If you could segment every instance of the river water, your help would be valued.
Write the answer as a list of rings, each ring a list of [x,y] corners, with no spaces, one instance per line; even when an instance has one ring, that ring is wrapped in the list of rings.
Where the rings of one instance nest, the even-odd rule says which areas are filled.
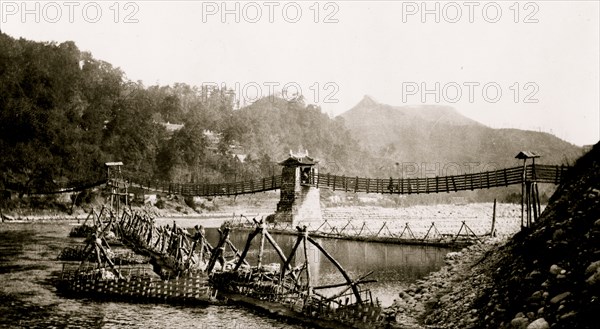
[[[62,264],[56,258],[64,247],[81,244],[82,239],[69,238],[68,233],[75,223],[62,222],[58,223],[0,223],[0,328],[226,328],[300,328],[302,327],[261,316],[243,308],[232,306],[198,306],[190,307],[161,304],[137,304],[114,302],[101,302],[85,299],[71,299],[58,295],[52,281],[60,273]],[[411,283],[443,265],[443,258],[448,249],[420,246],[409,246],[359,242],[330,239],[317,239],[353,278],[375,271],[369,278],[379,282],[367,285],[384,306],[390,305],[399,288]],[[316,248],[310,247],[308,255],[312,276],[315,284],[344,282],[337,270]],[[289,235],[274,235],[275,239],[287,255],[297,237]],[[230,240],[241,249],[245,242],[248,232],[234,232]],[[263,263],[279,262],[273,249],[266,245]],[[207,229],[207,237],[211,243],[216,244],[218,237],[217,229]],[[252,251],[248,257],[251,262],[255,261],[258,252]],[[255,239],[252,246],[258,246],[259,239]]]

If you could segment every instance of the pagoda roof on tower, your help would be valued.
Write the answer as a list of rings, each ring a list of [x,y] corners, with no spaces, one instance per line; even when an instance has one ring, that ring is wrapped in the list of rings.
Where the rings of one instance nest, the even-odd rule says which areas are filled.
[[[314,165],[318,163],[318,161],[313,158],[308,156],[308,155],[303,156],[299,156],[289,155],[291,156],[287,159],[278,163],[280,165],[289,167],[294,166],[299,166]]]
[[[520,159],[537,158],[541,155],[533,151],[520,151],[515,157],[516,159]]]

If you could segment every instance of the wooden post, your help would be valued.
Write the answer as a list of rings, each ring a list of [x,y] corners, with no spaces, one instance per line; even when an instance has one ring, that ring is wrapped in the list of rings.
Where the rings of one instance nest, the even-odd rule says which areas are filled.
[[[530,186],[531,204],[533,212],[533,216],[532,220],[535,221],[537,221],[538,215],[538,210],[537,201],[536,190],[537,184],[535,181],[529,184],[532,186]]]
[[[347,177],[344,175],[343,174],[342,179],[343,185],[345,192],[349,192],[348,191]]]
[[[305,225],[304,225],[303,230],[303,244],[305,263],[306,274],[307,284],[307,293],[305,299],[307,301],[311,293],[311,277],[310,266],[308,258],[307,242],[308,232]]]
[[[200,246],[199,255],[199,261],[204,262],[204,245],[205,241],[204,240],[204,235],[205,231],[203,225],[202,227],[201,225],[197,227],[197,235],[198,237],[196,241]]]
[[[531,223],[531,184],[527,183],[525,185],[525,208],[527,208],[527,217],[526,219],[527,223],[527,227],[530,227]]]
[[[376,236],[378,237],[379,235],[386,226],[387,222],[384,222],[384,223],[380,229],[377,233]]]
[[[229,237],[230,230],[229,227],[225,227],[221,236],[221,238],[217,246],[213,249],[213,254],[212,252],[211,258],[207,267],[206,271],[209,275],[210,274],[214,268],[218,259],[220,259],[224,250],[224,247],[226,242]]]
[[[403,194],[404,194],[404,178],[400,178],[399,180],[400,186],[400,193]]]
[[[426,234],[423,238],[422,240],[425,241],[429,235],[429,233],[430,233],[432,229],[436,229],[434,230],[439,233],[439,232],[435,226],[435,224],[433,221],[432,224],[428,230]],[[463,223],[464,225],[464,222]],[[461,227],[462,229],[462,226]]]
[[[167,247],[170,240],[170,236],[168,235],[168,231],[165,229],[163,229],[162,234],[162,238],[163,236],[161,243],[160,253],[163,254],[166,252],[166,247]]]
[[[410,228],[408,223],[407,221],[405,228],[408,232],[411,235],[412,239],[416,239],[416,237]]]
[[[298,234],[297,239],[294,246],[293,246],[291,251],[284,264],[284,265],[281,270],[281,279],[283,279],[286,271],[290,268],[290,263],[291,261],[294,257],[296,251],[303,239],[302,231],[298,228],[299,233]]]
[[[536,182],[535,187],[536,202],[538,209],[538,215],[541,216],[541,204],[540,200],[539,191],[537,183]],[[537,218],[536,219],[537,221]]]
[[[246,244],[242,253],[238,260],[238,261],[233,271],[237,271],[242,264],[248,252],[251,245],[251,243],[253,239],[261,230],[258,226],[253,232],[249,233],[249,235],[247,239]]]
[[[261,222],[260,221],[259,227],[261,235],[260,238],[259,252],[258,254],[257,269],[261,270],[260,269],[262,264],[262,259],[264,250],[265,234],[265,227],[263,223]]]
[[[265,230],[264,232],[267,240],[273,247],[276,251],[284,263],[288,260],[287,259],[284,254],[283,252],[276,242],[272,237],[269,232]]]
[[[496,199],[494,199],[493,209],[492,222],[490,233],[491,236],[494,237],[496,236],[495,230],[496,214]]]
[[[524,214],[525,198],[525,194],[526,174],[526,167],[525,162],[526,160],[524,158],[523,163],[522,183],[521,198],[521,228],[525,227],[524,226]]]
[[[325,257],[329,259],[332,264],[337,268],[344,277],[350,286],[356,298],[357,303],[362,303],[362,299],[360,293],[358,289],[347,273],[339,263],[317,242],[307,235],[306,238],[307,240],[321,251]]]

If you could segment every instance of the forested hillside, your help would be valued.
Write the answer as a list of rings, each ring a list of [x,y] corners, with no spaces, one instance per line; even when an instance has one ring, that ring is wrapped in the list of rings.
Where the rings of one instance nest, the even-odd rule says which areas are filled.
[[[240,109],[236,115],[243,124],[243,132],[240,136],[250,154],[262,154],[271,159],[281,159],[282,156],[286,156],[289,150],[308,150],[310,155],[320,160],[320,170],[332,173],[336,172],[352,175],[364,175],[365,166],[374,166],[368,151],[360,149],[358,142],[353,138],[345,126],[341,117],[331,118],[318,107],[313,105],[305,105],[301,99],[290,102],[277,98],[267,97],[245,108]]]
[[[211,182],[260,177],[279,172],[276,162],[282,160],[290,150],[306,149],[323,160],[324,167],[333,162],[345,169],[357,168],[351,158],[360,159],[357,147],[340,121],[331,119],[314,106],[306,106],[300,98],[292,101],[267,98],[239,111],[233,111],[234,96],[231,90],[200,88],[182,84],[171,86],[145,86],[140,82],[130,81],[121,70],[78,49],[74,43],[39,43],[0,34],[0,165],[2,169],[0,188],[26,193],[33,191],[46,191],[69,185],[94,182],[104,176],[104,161],[123,161],[127,171],[146,178],[179,182],[202,181]],[[244,153],[244,162],[233,157],[234,153]]]

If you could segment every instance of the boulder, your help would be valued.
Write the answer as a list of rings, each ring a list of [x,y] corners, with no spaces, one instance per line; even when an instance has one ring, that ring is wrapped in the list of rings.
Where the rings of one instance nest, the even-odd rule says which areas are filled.
[[[540,318],[530,323],[526,328],[527,329],[549,329],[550,327],[547,321],[543,318]]]

